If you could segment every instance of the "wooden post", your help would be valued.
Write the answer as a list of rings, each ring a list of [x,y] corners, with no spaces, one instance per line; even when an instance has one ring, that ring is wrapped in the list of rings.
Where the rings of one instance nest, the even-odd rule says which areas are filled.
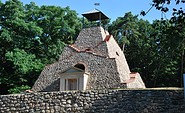
[[[99,13],[99,23],[100,25],[98,26],[101,26],[101,13]]]

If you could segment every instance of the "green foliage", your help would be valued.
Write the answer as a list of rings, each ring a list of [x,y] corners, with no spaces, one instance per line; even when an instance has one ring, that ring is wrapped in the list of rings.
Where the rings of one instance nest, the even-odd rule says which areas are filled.
[[[25,85],[23,85],[21,86],[16,87],[15,85],[15,87],[8,90],[9,93],[14,94],[23,92],[31,88],[32,87]]]
[[[66,43],[67,44],[73,43],[75,37],[77,37],[77,35],[82,27],[80,20],[77,16],[77,13],[74,11],[69,9],[69,7],[64,8],[53,6],[46,6],[36,7],[34,3],[30,3],[32,4],[28,4],[25,6],[27,13],[27,15],[26,15],[29,20],[34,22],[42,29],[42,33],[40,35],[36,35],[39,43],[36,48],[34,47],[33,46],[32,50],[37,56],[42,58],[45,59],[46,63],[50,63],[58,59],[59,55],[62,51],[62,50]]]
[[[68,7],[64,8],[53,6],[44,6],[38,7],[33,1],[29,4],[23,5],[23,3],[18,0],[9,0],[4,3],[0,3],[0,57],[0,84],[1,90],[0,94],[15,93],[20,92],[21,90],[30,88],[32,86],[42,70],[44,65],[51,63],[57,60],[63,49],[66,44],[73,43],[74,39],[78,34],[82,26],[80,19],[77,17],[77,13]]]
[[[40,60],[36,59],[36,56],[33,54],[29,54],[24,51],[25,50],[21,50],[17,48],[13,50],[14,51],[8,52],[5,54],[5,58],[8,59],[6,60],[12,62],[14,66],[13,68],[16,69],[17,72],[15,73],[19,73],[24,74],[29,73],[29,72],[34,70],[36,72],[40,71],[39,72],[41,71],[39,70],[43,68],[43,65]]]
[[[158,10],[159,10],[163,13],[165,13],[171,10],[172,12],[173,10],[172,14],[173,16],[171,17],[175,17],[177,16],[182,17],[180,16],[185,16],[185,14],[182,6],[185,4],[185,0],[153,0],[151,4],[151,8],[147,11],[141,11],[141,15],[145,16],[146,14],[150,12],[150,10],[154,7]],[[171,4],[172,4],[175,3],[177,5],[181,5],[181,6],[180,8],[172,7],[168,6]]]
[[[124,17],[118,17],[112,24],[109,28],[109,31],[114,35],[117,40],[119,45],[120,45],[120,47],[122,46],[123,51],[125,47],[125,44],[129,44],[130,42],[129,37],[130,39],[134,38],[138,38],[138,34],[139,36],[140,34],[137,30],[137,24],[136,24],[138,20],[137,17],[138,16],[134,16],[130,13],[132,12],[127,12],[129,13],[125,13]]]

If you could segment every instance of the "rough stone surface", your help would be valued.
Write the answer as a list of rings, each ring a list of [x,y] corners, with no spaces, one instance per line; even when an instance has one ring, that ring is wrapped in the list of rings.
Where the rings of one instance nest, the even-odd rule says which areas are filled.
[[[73,45],[70,45],[65,47],[63,52],[60,57],[59,61],[50,65],[46,66],[42,72],[32,88],[33,91],[59,91],[60,77],[61,73],[74,66],[77,64],[83,64],[85,67],[85,72],[90,74],[88,75],[90,75],[88,79],[86,90],[105,89],[122,87],[137,88],[137,87],[141,88],[145,88],[145,86],[142,80],[143,79],[137,79],[131,84],[122,84],[127,82],[124,81],[129,81],[130,77],[130,71],[125,57],[123,53],[117,43],[111,35],[101,27],[93,27],[91,28],[87,28],[82,30],[77,38],[77,39]],[[139,74],[139,78],[141,78]]]
[[[185,104],[183,96],[183,90],[152,90],[148,89],[146,90],[102,90],[82,91],[78,91],[56,92],[42,92],[22,94],[12,95],[0,95],[0,112],[3,113],[60,113],[98,113],[185,113]]]

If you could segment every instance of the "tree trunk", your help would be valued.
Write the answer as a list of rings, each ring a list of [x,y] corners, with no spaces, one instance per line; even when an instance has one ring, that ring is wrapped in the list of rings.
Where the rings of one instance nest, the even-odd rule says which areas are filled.
[[[124,54],[125,44],[126,43],[123,43],[122,50]]]

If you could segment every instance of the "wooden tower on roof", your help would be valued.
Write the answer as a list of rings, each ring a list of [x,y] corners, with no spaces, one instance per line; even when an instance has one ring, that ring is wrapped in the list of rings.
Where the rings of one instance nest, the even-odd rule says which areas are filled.
[[[88,20],[92,22],[93,21],[99,21],[99,25],[101,26],[101,21],[107,19],[109,19],[104,13],[97,9],[95,9],[90,11],[89,11],[83,14],[82,13],[83,17],[84,17]],[[83,23],[84,23],[84,22],[83,21]]]

